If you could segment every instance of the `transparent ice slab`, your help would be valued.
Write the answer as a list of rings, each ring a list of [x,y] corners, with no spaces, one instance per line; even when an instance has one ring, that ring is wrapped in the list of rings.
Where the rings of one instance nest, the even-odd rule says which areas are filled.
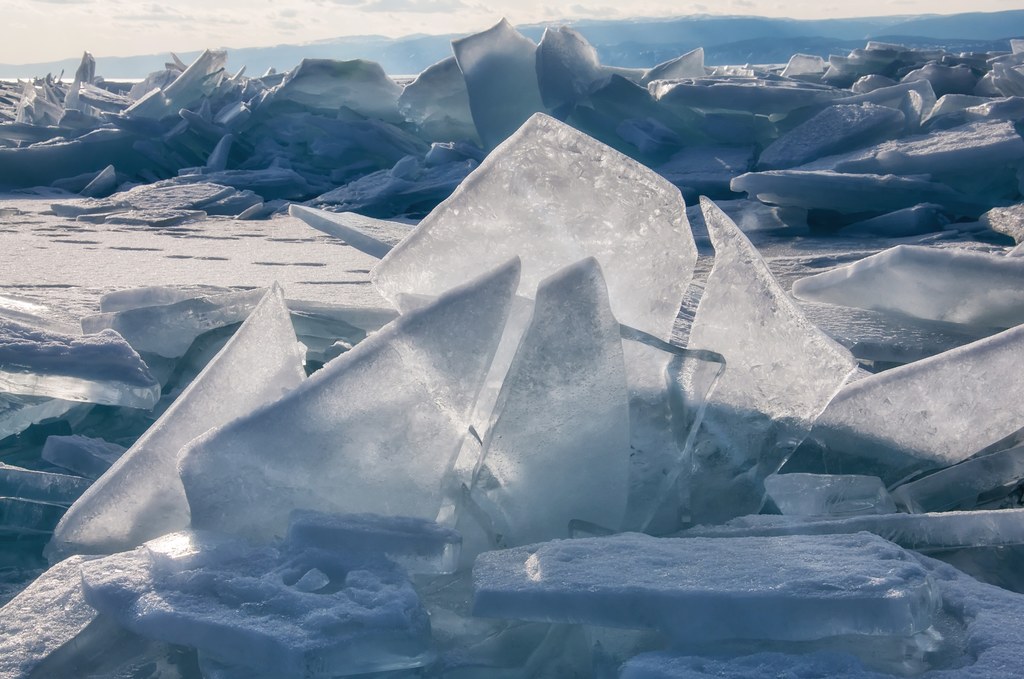
[[[91,480],[77,476],[25,469],[0,462],[0,496],[44,502],[67,506],[71,505],[91,484]]]
[[[937,512],[960,509],[972,509],[988,500],[1006,496],[1024,480],[1024,447],[1019,446],[965,461],[938,471],[923,478],[898,486],[893,492],[893,497],[901,506],[914,513]]]
[[[896,504],[878,477],[851,475],[833,475],[798,473],[774,474],[765,479],[765,487],[768,496],[783,514],[805,516],[848,516],[868,514],[884,514],[896,512]]]
[[[65,436],[52,435],[47,437],[40,455],[46,461],[90,479],[95,479],[102,475],[108,468],[122,456],[127,448],[101,439],[77,435]]]
[[[432,141],[466,140],[478,142],[479,138],[473,120],[466,83],[455,57],[450,56],[428,67],[403,89],[398,101],[398,108],[405,119],[416,124],[422,136]]]

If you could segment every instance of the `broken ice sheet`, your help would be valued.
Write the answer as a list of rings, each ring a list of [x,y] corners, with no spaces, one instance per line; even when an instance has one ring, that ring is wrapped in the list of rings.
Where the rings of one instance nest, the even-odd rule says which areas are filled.
[[[996,328],[1008,328],[1024,322],[1024,260],[996,254],[956,248],[899,245],[850,264],[798,280],[793,284],[793,294],[800,299],[903,314],[925,319]]]
[[[102,475],[127,450],[123,446],[100,439],[77,435],[66,436],[50,435],[46,440],[40,455],[43,460],[88,478],[95,479]]]
[[[996,452],[962,462],[938,471],[928,476],[897,487],[893,492],[893,497],[901,506],[914,513],[945,511],[960,509],[971,509],[989,499],[998,499],[1007,495],[1024,480],[1024,447],[1018,447]]]
[[[267,293],[233,337],[192,383],[130,449],[70,509],[55,532],[54,539],[47,548],[47,556],[52,559],[75,552],[107,553],[136,546],[145,540],[189,525],[189,510],[181,482],[176,472],[179,450],[188,442],[211,428],[219,426],[281,396],[301,383],[305,376],[302,366],[303,350],[296,340],[281,289],[275,285]]]
[[[520,545],[569,535],[569,521],[581,520],[617,531],[622,525],[629,488],[629,414],[624,361],[618,323],[612,314],[600,266],[590,257],[545,279],[539,286],[533,316],[502,385],[471,489],[475,499],[488,514],[503,545]]]
[[[728,366],[712,394],[694,447],[692,493],[692,514],[695,522],[719,521],[758,510],[764,495],[763,479],[779,469],[810,429],[813,422],[857,367],[853,356],[806,319],[769,270],[763,259],[733,222],[713,202],[702,198],[701,206],[716,253],[715,263],[707,282],[690,333],[689,348],[721,352]]]
[[[53,418],[59,418],[79,406],[86,407],[79,403],[57,399],[0,393],[0,439],[23,431],[32,425]]]
[[[799,473],[784,474],[773,474],[765,479],[765,487],[768,496],[783,514],[809,516],[844,516],[894,513],[897,507],[878,477],[851,475],[830,475]]]
[[[289,206],[289,214],[300,219],[312,227],[342,240],[358,250],[379,259],[384,257],[390,250],[413,231],[413,225],[395,221],[376,219],[352,212],[336,213],[293,204]]]
[[[91,485],[91,481],[81,477],[57,473],[25,469],[0,462],[0,497],[16,498],[69,506]]]
[[[685,214],[685,207],[678,189],[643,166],[555,119],[538,113],[500,147],[494,150],[448,199],[422,220],[417,228],[375,267],[370,277],[379,291],[396,305],[404,295],[436,295],[517,255],[523,259],[523,274],[519,294],[532,299],[539,281],[564,267],[591,255],[599,261],[607,284],[612,311],[619,321],[665,339],[669,334],[697,257]]]
[[[520,262],[512,260],[483,277],[447,293],[428,305],[402,316],[334,360],[286,396],[197,439],[183,451],[179,467],[195,527],[264,538],[283,535],[290,510],[305,509],[337,513],[367,512],[435,519],[442,503],[441,484],[469,426],[469,417],[500,338],[519,279]]]
[[[52,533],[67,509],[66,505],[40,501],[0,496],[0,535],[5,537],[10,535],[23,536],[42,535]]]
[[[421,136],[432,141],[464,140],[475,141],[479,139],[470,108],[470,102],[465,80],[453,55],[428,67],[403,89],[398,101],[398,107],[405,119],[417,125]]]
[[[338,554],[309,549],[299,551],[257,548],[212,533],[182,532],[169,534],[136,549],[81,564],[85,601],[141,636],[196,648],[213,659],[279,677],[311,678],[327,677],[421,666],[430,660],[430,621],[409,581],[400,570],[379,562],[372,571],[350,563]],[[315,569],[328,580],[314,592],[301,584]]]
[[[77,401],[150,409],[159,398],[159,385],[137,353],[116,332],[104,331],[94,335],[76,336],[64,334],[0,317],[0,391],[25,396],[38,396]]]
[[[929,628],[939,602],[935,585],[909,552],[871,534],[804,537],[744,538],[657,538],[629,533],[611,537],[565,540],[480,554],[474,565],[474,615],[661,631],[677,642],[690,643],[740,639],[809,640],[841,635],[910,635]]]

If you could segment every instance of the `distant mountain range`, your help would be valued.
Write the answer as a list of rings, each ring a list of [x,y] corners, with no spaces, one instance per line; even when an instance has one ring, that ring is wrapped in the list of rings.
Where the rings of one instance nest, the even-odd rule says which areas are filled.
[[[1024,37],[1024,9],[999,12],[816,20],[800,20],[757,17],[700,15],[668,19],[592,20],[520,26],[518,30],[538,41],[547,25],[570,25],[584,35],[597,49],[603,64],[622,66],[650,66],[698,47],[704,47],[707,64],[783,63],[795,52],[825,56],[835,53],[844,54],[870,39],[919,47],[942,47],[955,51],[1009,50],[1009,38]],[[451,54],[450,42],[459,35],[418,35],[395,39],[376,36],[344,37],[299,45],[283,45],[228,50],[231,71],[246,66],[248,74],[259,74],[272,67],[280,71],[289,70],[305,57],[343,59],[362,58],[379,62],[391,74],[416,74],[431,64]],[[162,68],[168,54],[97,58],[97,73],[108,78],[139,78]],[[17,65],[0,64],[0,78],[22,78],[60,73],[73,74],[81,57],[52,62]],[[198,51],[178,54],[186,63],[198,56]]]

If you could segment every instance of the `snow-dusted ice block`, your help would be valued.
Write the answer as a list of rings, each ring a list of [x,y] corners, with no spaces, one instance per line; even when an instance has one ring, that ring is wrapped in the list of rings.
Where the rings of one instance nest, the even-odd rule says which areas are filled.
[[[50,655],[73,640],[95,620],[98,614],[84,599],[80,573],[80,568],[86,557],[74,556],[53,566],[13,599],[0,609],[0,677],[11,679],[34,676],[31,672]]]
[[[483,440],[482,453],[474,481],[473,496],[490,517],[505,545],[521,545],[569,535],[569,522],[576,519],[617,531],[622,526],[629,488],[629,414],[624,361],[618,321],[612,315],[600,267],[592,257],[568,267],[540,283],[534,313],[500,391],[491,424]]]
[[[160,395],[159,384],[134,349],[117,332],[105,331],[93,335],[73,336],[0,317],[0,392],[15,394],[147,409],[156,403]]]
[[[799,473],[784,474],[773,474],[765,479],[765,487],[768,496],[783,514],[806,516],[846,516],[894,513],[897,506],[878,477],[854,475],[834,475]]]
[[[192,442],[182,454],[180,466],[194,527],[264,538],[284,535],[290,510],[307,509],[335,513],[367,512],[435,519],[441,504],[441,482],[469,427],[469,416],[497,346],[519,278],[519,260],[513,260],[468,285],[450,291],[431,304],[404,315],[331,362],[290,394]]]
[[[537,80],[536,63],[537,45],[514,29],[507,20],[503,19],[498,24],[485,31],[452,41],[453,53],[466,83],[473,120],[480,137],[487,148],[494,148],[509,136],[533,114],[544,109]]]
[[[303,381],[303,349],[296,339],[280,287],[275,285],[213,360],[138,441],[73,505],[60,523],[46,553],[51,560],[71,553],[106,553],[131,548],[146,540],[189,525],[189,508],[177,471],[179,450],[192,439],[277,398]]]
[[[72,504],[91,484],[90,479],[63,474],[31,470],[5,464],[0,461],[0,496],[45,502],[67,506]]]
[[[1018,244],[1024,241],[1024,203],[1019,203],[1015,205],[1003,208],[994,208],[981,216],[980,221],[993,230],[1011,236]]]
[[[938,471],[926,477],[900,486],[893,491],[892,496],[901,506],[914,513],[937,512],[958,509],[972,509],[988,495],[996,499],[1007,494],[1024,480],[1024,447],[1019,446],[965,461]]]
[[[412,517],[386,516],[371,514],[327,514],[305,510],[297,510],[291,514],[286,541],[289,548],[313,548],[343,552],[349,557],[384,557],[397,563],[410,573],[441,574],[454,572],[458,562],[462,539],[456,531],[429,520]]]
[[[1024,322],[1024,261],[999,254],[952,248],[900,245],[853,263],[798,280],[793,284],[793,294],[801,299],[902,314],[925,319],[989,327],[1007,328]]]
[[[391,249],[412,232],[413,227],[409,224],[363,216],[353,212],[338,213],[292,204],[289,208],[289,214],[300,219],[313,228],[343,240],[354,248],[379,259],[384,257]]]
[[[119,459],[126,450],[123,446],[100,439],[77,435],[67,436],[52,435],[46,438],[41,454],[42,458],[50,463],[91,479],[98,478],[115,462]]]
[[[696,261],[696,250],[686,219],[682,197],[674,186],[636,162],[568,126],[544,115],[536,115],[482,163],[450,197],[427,216],[410,236],[388,254],[370,276],[384,296],[396,304],[404,294],[436,295],[485,271],[518,254],[523,260],[523,273],[519,294],[532,299],[541,280],[566,266],[591,255],[599,261],[607,283],[612,310],[619,321],[664,339],[668,336]]]
[[[463,140],[478,141],[478,136],[470,108],[470,102],[465,80],[454,57],[448,57],[425,69],[410,83],[403,90],[398,100],[398,108],[405,119],[417,125],[422,136],[433,141]]]
[[[196,337],[207,331],[243,321],[267,292],[264,288],[247,291],[197,297],[165,305],[136,308],[117,312],[95,314],[82,319],[83,330],[89,334],[107,328],[112,328],[121,334],[136,351],[153,353],[169,358],[176,358],[184,355]]]
[[[859,380],[843,388],[818,419],[808,441],[823,449],[831,471],[877,475],[890,485],[924,471],[957,463],[1024,427],[1024,413],[1017,405],[1024,401],[1023,386],[1015,371],[1024,347],[1024,326],[1018,326],[976,342]]]
[[[718,521],[757,510],[763,498],[763,479],[778,470],[810,429],[815,419],[857,367],[853,356],[809,321],[785,292],[755,248],[732,221],[712,202],[702,197],[704,216],[715,251],[715,261],[690,332],[689,347],[720,352],[727,366],[711,397],[694,449],[692,512],[696,521]]]
[[[757,163],[760,169],[782,169],[804,164],[814,159],[860,147],[897,135],[902,132],[905,122],[903,114],[898,110],[873,104],[836,105],[825,108],[815,116],[785,133],[763,150]]]
[[[174,532],[136,549],[82,564],[82,580],[86,602],[138,635],[194,648],[223,663],[236,664],[283,679],[329,677],[419,666],[430,660],[428,617],[410,583],[400,571],[381,563],[373,571],[350,567],[340,556],[316,550],[288,551],[269,547],[254,549],[215,534]]]
[[[309,109],[335,113],[343,106],[369,118],[377,118],[391,123],[400,122],[397,105],[402,89],[377,63],[360,59],[342,61],[306,58],[299,63],[269,95],[275,103],[284,101],[297,103]]]
[[[714,539],[710,538],[657,538],[629,533],[611,537],[559,541],[481,554],[474,563],[474,615],[640,629],[655,629],[680,642],[731,640],[810,640],[842,635],[909,635],[928,628],[939,603],[937,592],[925,569],[905,550],[871,534],[804,537]]]

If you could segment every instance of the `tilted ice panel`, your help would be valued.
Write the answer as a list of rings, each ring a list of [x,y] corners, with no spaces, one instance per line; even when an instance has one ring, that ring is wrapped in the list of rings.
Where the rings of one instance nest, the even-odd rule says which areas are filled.
[[[470,413],[500,338],[519,277],[519,262],[514,259],[474,282],[448,292],[433,303],[399,318],[333,361],[290,394],[192,442],[181,456],[180,471],[190,506],[193,526],[262,538],[282,535],[291,509],[308,509],[336,513],[366,512],[434,519],[441,505],[441,483],[467,431]]]
[[[592,89],[611,76],[601,66],[597,51],[580,33],[566,26],[556,28],[546,27],[536,53],[536,73],[542,99],[545,105],[551,109],[568,104],[573,104],[587,96]]]
[[[618,323],[611,312],[599,264],[590,257],[544,280],[538,289],[533,316],[505,378],[483,446],[472,495],[490,516],[505,545],[520,545],[569,535],[569,521],[580,520],[613,530],[620,529],[627,502],[629,470],[629,415],[624,361]]]
[[[853,535],[718,539],[708,538],[657,538],[636,534],[559,541],[481,554],[474,565],[474,615],[640,629],[656,629],[674,640],[689,642],[742,639],[809,640],[846,634],[907,635],[930,627],[938,602],[936,589],[924,570],[908,552],[876,536],[864,533]]]
[[[915,474],[957,463],[1024,427],[1024,415],[1019,406],[1024,399],[1017,369],[1024,341],[1024,326],[1019,326],[976,342],[859,380],[840,391],[818,419],[808,441],[822,448],[830,468],[841,472],[879,475],[888,485]]]
[[[304,378],[303,349],[296,340],[281,288],[273,286],[226,345],[170,407],[122,457],[72,506],[57,528],[46,554],[52,559],[72,553],[106,553],[131,548],[146,540],[189,525],[189,508],[177,469],[179,449],[197,436],[238,417],[298,386]]]
[[[984,327],[1007,328],[1024,322],[1024,261],[998,254],[952,248],[900,245],[856,262],[795,281],[792,294],[806,300],[908,315],[918,318]]]
[[[413,226],[405,223],[368,217],[352,212],[339,213],[325,211],[294,204],[289,206],[289,214],[300,219],[311,227],[340,239],[357,249],[379,259],[384,257],[391,249],[412,232]]]
[[[803,516],[847,516],[894,513],[897,509],[895,503],[878,477],[855,475],[839,475],[799,473],[772,474],[764,480],[768,496],[783,514]]]
[[[763,479],[779,469],[810,429],[816,418],[857,367],[853,356],[808,320],[769,271],[767,264],[735,224],[712,201],[702,199],[705,220],[717,255],[689,335],[689,348],[713,350],[723,355],[727,368],[711,397],[694,450],[692,510],[696,521],[718,521],[757,510],[764,495]]]
[[[465,80],[454,57],[450,56],[428,67],[403,89],[398,99],[398,109],[406,120],[417,125],[422,136],[432,141],[466,140],[478,142],[479,138],[473,119]]]
[[[987,499],[998,499],[1007,495],[1024,480],[1024,447],[1019,446],[965,461],[943,469],[923,478],[897,487],[893,492],[893,497],[901,506],[914,513],[946,511],[953,509],[971,509]]]
[[[619,321],[663,338],[668,336],[696,260],[696,250],[685,215],[685,206],[678,189],[646,168],[572,128],[546,116],[536,115],[494,152],[462,184],[452,196],[427,216],[410,236],[388,254],[370,274],[375,286],[394,303],[404,294],[433,295],[482,273],[517,254],[523,259],[523,274],[519,294],[532,298],[540,281],[564,267],[592,255],[600,263],[608,288],[612,311]]]

